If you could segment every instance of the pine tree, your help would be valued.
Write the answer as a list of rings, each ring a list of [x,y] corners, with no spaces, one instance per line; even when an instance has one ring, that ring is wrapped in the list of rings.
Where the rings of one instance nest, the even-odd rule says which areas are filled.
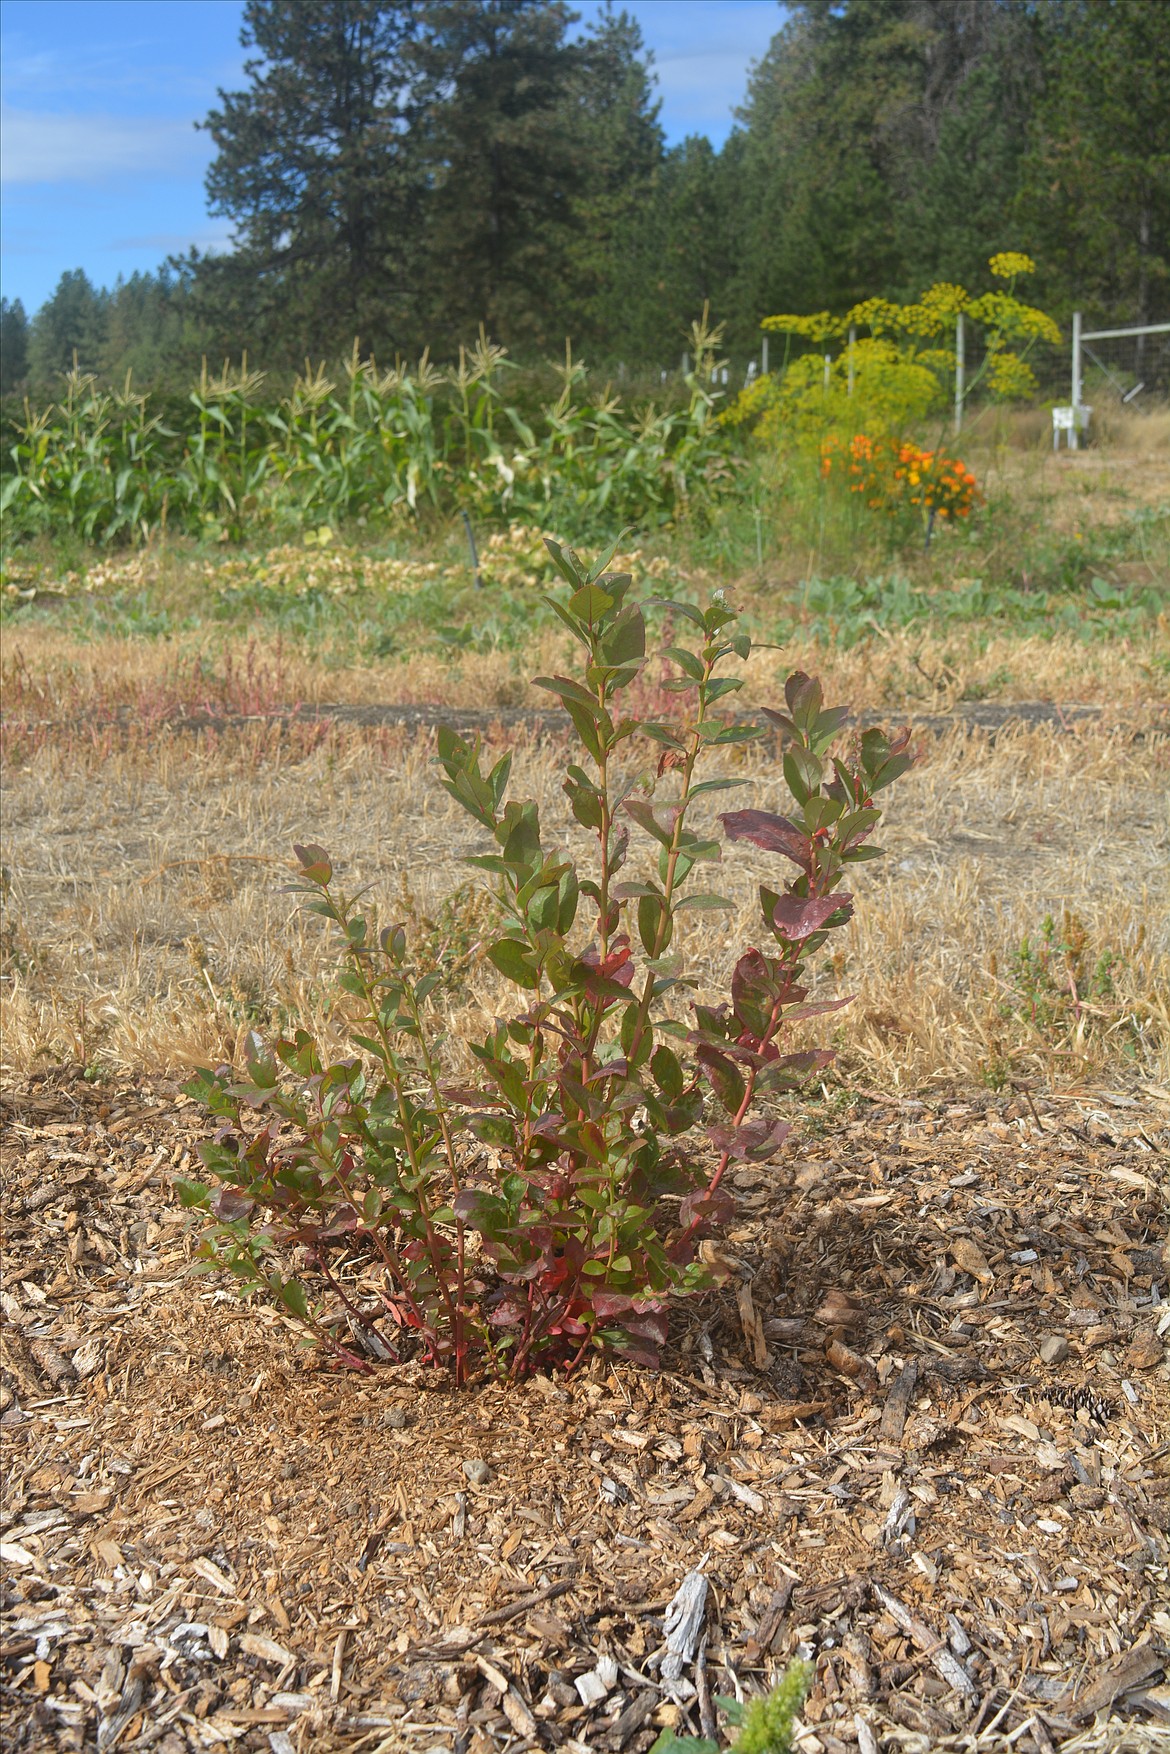
[[[1049,297],[1066,310],[1078,305],[1119,322],[1147,323],[1166,313],[1170,292],[1170,36],[1164,9],[1145,0],[1051,0],[1042,13],[1045,77],[1031,126],[1025,181],[1017,204],[1020,223],[1047,273]]]
[[[567,41],[568,9],[557,0],[431,0],[418,61],[428,96],[419,123],[428,184],[425,230],[426,333],[443,349],[473,338],[480,322],[509,348],[559,347],[572,292],[575,215],[587,187],[587,168],[576,132],[573,102],[583,62],[582,48]]]
[[[22,385],[28,374],[29,322],[21,299],[11,301],[3,296],[0,300],[0,395],[10,395]]]
[[[597,359],[637,361],[654,356],[644,351],[648,328],[653,333],[657,316],[653,287],[657,266],[651,247],[659,173],[664,155],[664,138],[659,119],[660,103],[653,96],[651,62],[638,23],[625,11],[615,13],[611,3],[586,31],[576,80],[570,95],[578,149],[588,172],[576,203],[570,302],[565,314],[567,330]]]
[[[343,350],[359,332],[367,343],[392,351],[409,328],[419,188],[411,166],[409,127],[414,47],[421,12],[417,0],[247,0],[241,42],[259,53],[245,63],[247,90],[220,93],[220,105],[203,122],[218,150],[206,180],[211,211],[235,222],[235,249],[225,257],[205,257],[197,264],[200,289],[209,312],[230,320],[238,342],[299,360],[310,347]]]
[[[105,342],[109,299],[106,293],[95,288],[83,270],[79,268],[63,273],[51,297],[38,310],[32,322],[29,341],[28,366],[30,378],[42,389],[54,388],[56,379],[76,363],[81,370],[95,372],[100,369]]]

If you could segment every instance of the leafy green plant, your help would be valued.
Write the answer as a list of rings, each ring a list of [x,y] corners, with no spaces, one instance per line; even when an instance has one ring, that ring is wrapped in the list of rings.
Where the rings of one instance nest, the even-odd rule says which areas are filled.
[[[744,1702],[718,1695],[717,1703],[738,1734],[731,1746],[736,1754],[789,1754],[793,1744],[793,1722],[810,1690],[813,1678],[812,1665],[795,1659],[788,1666],[781,1680],[766,1695]],[[679,1735],[674,1729],[664,1729],[652,1745],[649,1754],[719,1754],[719,1743],[714,1739]]]
[[[1059,926],[1051,915],[1045,916],[1037,939],[1024,938],[1010,960],[1007,996],[1001,1001],[1000,1015],[1025,1021],[1042,1034],[1065,1034],[1078,1029],[1093,1028],[1094,1019],[1109,1018],[1116,1006],[1113,973],[1120,955],[1113,947],[1093,947],[1088,930],[1078,916],[1065,907]]]
[[[849,866],[874,856],[875,795],[909,767],[908,739],[870,730],[830,754],[848,715],[824,706],[819,683],[798,672],[787,681],[785,708],[765,715],[785,743],[781,770],[795,806],[791,818],[749,808],[721,816],[728,841],[747,841],[797,867],[795,878],[759,889],[767,952],[750,947],[735,961],[728,1004],[693,1004],[690,1025],[678,1011],[696,984],[684,957],[686,916],[730,904],[691,880],[720,861],[722,842],[694,818],[709,796],[745,782],[705,773],[707,757],[762,735],[718,711],[742,684],[726,667],[749,656],[750,642],[720,595],[707,608],[653,599],[692,640],[666,646],[673,717],[639,717],[622,709],[648,658],[645,608],[630,599],[631,578],[548,543],[569,592],[547,600],[582,654],[578,675],[537,678],[562,704],[579,745],[563,781],[572,814],[593,845],[588,863],[545,841],[536,804],[510,795],[511,756],[484,770],[481,742],[439,729],[441,782],[488,838],[468,862],[482,872],[495,902],[481,953],[516,992],[516,1009],[469,1047],[478,1067],[475,1085],[452,1083],[431,999],[445,978],[445,953],[429,943],[420,962],[401,923],[380,926],[337,882],[329,855],[316,845],[295,848],[306,906],[338,929],[341,991],[354,1054],[330,1061],[299,1027],[268,1046],[250,1036],[244,1078],[204,1069],[188,1088],[221,1122],[202,1155],[214,1181],[180,1184],[183,1202],[209,1216],[200,1247],[205,1266],[229,1268],[246,1294],[265,1292],[356,1362],[287,1260],[300,1247],[356,1334],[379,1355],[399,1351],[385,1323],[463,1381],[476,1358],[513,1377],[544,1363],[570,1367],[597,1346],[652,1365],[666,1336],[668,1303],[711,1284],[698,1241],[734,1213],[723,1179],[730,1164],[772,1158],[790,1129],[775,1105],[834,1057],[827,1049],[780,1051],[785,1029],[848,1002],[811,998],[809,961],[853,910],[841,884]],[[373,1290],[343,1283],[329,1263],[340,1244],[374,1268]],[[629,870],[635,834],[654,863]]]

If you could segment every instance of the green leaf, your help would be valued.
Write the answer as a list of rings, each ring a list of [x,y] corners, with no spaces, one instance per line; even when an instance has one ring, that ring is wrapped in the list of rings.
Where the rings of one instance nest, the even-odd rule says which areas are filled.
[[[497,831],[497,838],[502,844],[504,861],[517,870],[529,871],[540,866],[542,855],[537,804],[531,801],[522,804],[511,802],[507,803],[502,821]]]
[[[590,582],[596,581],[605,573],[624,540],[632,533],[630,529],[626,528],[620,532],[611,545],[589,570],[587,576]],[[617,578],[622,579],[628,584],[629,580],[628,575],[616,575]]]
[[[182,1178],[176,1178],[173,1184],[178,1194],[181,1204],[187,1209],[201,1209],[210,1206],[211,1191],[205,1184]]]
[[[512,937],[504,937],[487,948],[487,957],[505,977],[524,989],[533,990],[539,986],[540,979],[532,953],[520,940]]]
[[[664,847],[669,848],[672,844],[674,822],[668,827],[660,821],[651,804],[646,799],[627,798],[624,802],[624,809],[640,826]]]
[[[661,656],[678,664],[686,676],[695,681],[701,681],[704,674],[704,667],[702,662],[696,655],[681,647],[671,646],[663,649]]]
[[[638,901],[638,925],[641,942],[648,956],[653,957],[661,955],[669,946],[673,933],[673,921],[662,899],[653,895],[644,895]]]
[[[565,580],[575,588],[581,587],[585,580],[574,555],[551,538],[544,537],[545,545],[557,569]]]
[[[555,693],[563,701],[573,700],[578,702],[596,716],[600,710],[596,698],[580,684],[571,679],[559,676],[533,678],[534,685]]]
[[[299,1281],[291,1279],[282,1281],[278,1278],[272,1283],[271,1288],[278,1301],[292,1313],[307,1323],[310,1319],[310,1306],[305,1288]]]
[[[600,647],[601,655],[606,663],[615,666],[640,665],[645,656],[645,624],[640,609],[631,608],[624,611],[610,630],[605,634]]]
[[[750,784],[750,780],[733,778],[713,778],[691,786],[689,795],[691,799],[705,793],[730,789]]]
[[[647,599],[648,606],[664,609],[673,614],[681,616],[701,629],[705,629],[704,616],[694,605],[679,601],[657,596]]]
[[[710,911],[717,910],[734,911],[734,904],[728,899],[713,893],[701,893],[683,898],[676,903],[674,911],[678,914],[688,911]]]
[[[796,800],[803,805],[819,790],[823,775],[823,765],[815,754],[797,745],[789,748],[783,756],[783,768],[786,784]]]
[[[649,1754],[719,1754],[719,1744],[714,1740],[686,1735],[679,1735],[673,1727],[663,1728],[649,1750]]]
[[[655,1050],[651,1058],[651,1071],[659,1088],[667,1102],[672,1103],[677,1101],[684,1089],[684,1077],[681,1065],[677,1057],[669,1047],[661,1043]]]
[[[606,613],[614,607],[614,598],[596,584],[588,584],[575,592],[570,599],[569,610],[586,626],[594,628],[603,621]]]

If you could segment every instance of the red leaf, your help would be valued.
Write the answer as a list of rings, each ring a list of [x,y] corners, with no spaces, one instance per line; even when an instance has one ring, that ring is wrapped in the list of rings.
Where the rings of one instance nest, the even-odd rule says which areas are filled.
[[[795,863],[807,874],[811,874],[810,839],[794,824],[786,818],[759,810],[745,810],[721,814],[721,820],[730,840],[747,840],[768,851],[781,853]]]
[[[707,1129],[708,1136],[717,1149],[736,1161],[761,1161],[772,1155],[778,1150],[792,1130],[790,1124],[779,1120],[760,1118],[736,1128],[714,1126]]]
[[[833,894],[826,896],[799,897],[791,894],[779,896],[772,910],[772,923],[779,935],[790,942],[803,941],[819,930],[837,909],[845,909],[848,914],[852,914],[852,894]]]
[[[701,1189],[684,1197],[680,1205],[680,1221],[685,1229],[698,1221],[723,1226],[731,1221],[735,1212],[734,1201],[724,1189],[720,1188],[712,1191]]]

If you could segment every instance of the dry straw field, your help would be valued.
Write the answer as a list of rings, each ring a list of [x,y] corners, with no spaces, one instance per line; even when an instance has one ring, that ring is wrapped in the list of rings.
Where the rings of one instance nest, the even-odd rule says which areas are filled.
[[[460,859],[481,842],[435,781],[433,724],[444,715],[515,751],[514,785],[571,846],[562,731],[527,678],[561,661],[557,633],[535,618],[524,642],[416,636],[404,611],[381,646],[353,632],[367,599],[289,591],[296,615],[270,613],[285,562],[267,562],[265,596],[246,557],[157,549],[107,562],[14,561],[4,647],[3,1029],[6,1319],[0,1428],[7,1464],[4,1748],[458,1751],[644,1751],[664,1729],[710,1730],[713,1694],[752,1696],[799,1651],[816,1669],[795,1745],[804,1754],[1156,1751],[1170,1743],[1170,1391],[1164,1347],[1170,1328],[1170,600],[1163,536],[1105,568],[1093,630],[1010,615],[888,620],[879,597],[818,610],[797,556],[732,568],[675,540],[642,556],[647,591],[728,593],[765,637],[786,613],[784,644],[753,655],[737,708],[749,716],[801,665],[866,721],[914,724],[918,763],[888,795],[882,861],[862,867],[856,918],[818,982],[851,1006],[804,1029],[838,1059],[791,1107],[796,1129],[773,1163],[741,1170],[721,1292],[680,1309],[660,1373],[599,1360],[573,1378],[455,1391],[414,1363],[351,1378],[302,1350],[281,1318],[240,1308],[218,1280],[190,1276],[192,1240],[172,1195],[209,1124],[179,1088],[192,1067],[239,1060],[245,1037],[303,1019],[339,1041],[323,932],[285,893],[293,840],[322,842],[384,921],[405,920],[423,961],[452,951],[440,996],[452,1071],[506,999],[483,945],[490,905]],[[1045,464],[1037,514],[1073,538],[1170,500],[1166,434],[1119,425],[1103,449]],[[719,880],[735,912],[690,917],[703,997],[721,996],[736,949],[749,942],[764,858],[728,848]],[[706,1633],[676,1685],[662,1668],[663,1616],[685,1574],[708,1578]],[[753,807],[784,808],[774,741],[735,757]],[[1110,628],[1109,591],[1138,583],[1168,607]],[[507,631],[535,598],[514,583],[470,602]],[[200,618],[224,580],[253,592],[253,620]]]

